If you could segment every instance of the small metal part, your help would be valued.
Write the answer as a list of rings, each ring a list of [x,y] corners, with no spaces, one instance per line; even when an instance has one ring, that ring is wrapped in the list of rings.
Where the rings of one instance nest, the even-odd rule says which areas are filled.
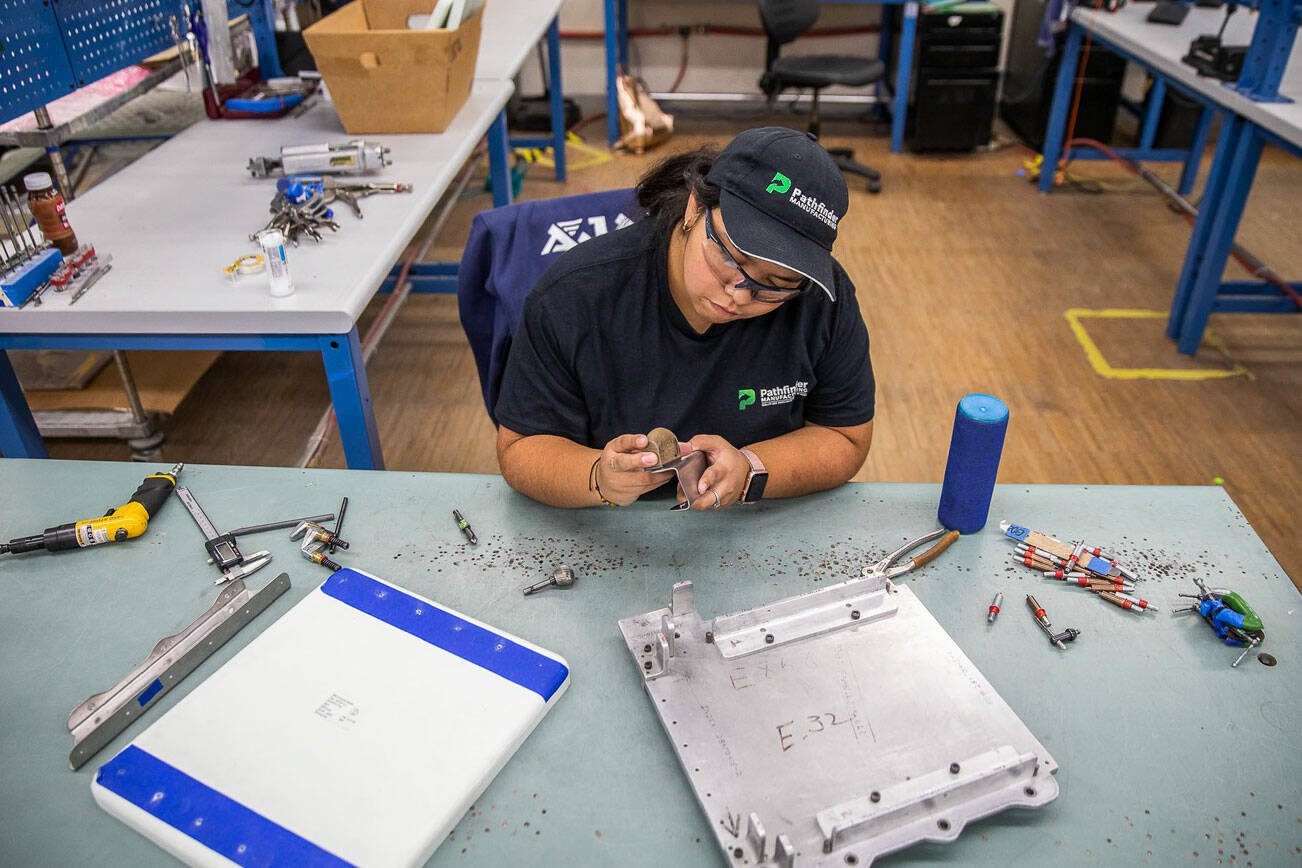
[[[1256,646],[1260,644],[1261,638],[1254,636],[1249,641],[1242,652],[1232,665],[1232,668],[1236,668],[1248,653],[1252,651]]]
[[[306,559],[336,572],[342,569],[341,565],[329,558],[326,551],[327,543],[321,541],[308,539],[300,549],[301,555]]]
[[[1004,597],[1000,591],[995,596],[988,609],[988,623],[993,623],[996,619],[1000,611]]]
[[[556,568],[549,579],[531,585],[523,589],[523,593],[527,596],[549,587],[567,588],[573,585],[576,579],[572,568],[568,565],[562,564]]]
[[[390,149],[379,144],[362,140],[354,140],[350,142],[281,147],[279,157],[254,157],[249,160],[248,169],[254,177],[264,177],[278,170],[285,175],[334,173],[353,174],[369,172],[390,164],[387,158]]]
[[[1277,663],[1277,659],[1271,654],[1266,652],[1262,652],[1257,655],[1257,660],[1267,667],[1274,667]]]
[[[1073,628],[1067,628],[1060,633],[1055,634],[1045,611],[1032,595],[1027,594],[1026,599],[1027,606],[1032,612],[1037,623],[1048,637],[1051,644],[1065,651],[1066,647],[1065,643],[1073,641],[1080,635],[1079,631]]]
[[[474,532],[469,523],[457,509],[453,509],[452,512],[453,517],[456,522],[458,527],[471,545],[477,545],[477,537]]]
[[[349,500],[347,496],[342,497],[340,508],[338,512],[338,519],[333,533],[337,539],[341,533],[348,506]],[[336,550],[337,542],[333,541],[329,545],[329,551],[332,555]]]
[[[305,552],[311,550],[314,544],[320,544],[320,547],[333,546],[347,550],[350,544],[319,524],[308,521],[300,521],[290,535],[291,540],[303,540],[300,546],[301,550]]]
[[[88,275],[84,279],[83,281],[69,300],[69,306],[73,305],[106,274],[111,270],[111,257],[105,257],[103,262]]]
[[[283,573],[259,590],[251,593],[239,578],[221,590],[212,606],[182,631],[160,640],[145,659],[113,687],[88,698],[73,710],[68,721],[68,729],[75,741],[68,760],[73,770],[79,768],[127,727],[130,723],[246,625],[291,586],[288,575]]]
[[[675,473],[679,487],[686,499],[682,502],[670,507],[671,512],[689,510],[692,502],[699,496],[698,491],[700,478],[707,466],[707,458],[704,452],[694,451],[663,464],[647,468],[647,473]]]
[[[304,522],[321,523],[335,519],[335,514],[325,514],[256,525],[238,528],[229,533],[233,536],[240,536],[287,528],[294,527]]]

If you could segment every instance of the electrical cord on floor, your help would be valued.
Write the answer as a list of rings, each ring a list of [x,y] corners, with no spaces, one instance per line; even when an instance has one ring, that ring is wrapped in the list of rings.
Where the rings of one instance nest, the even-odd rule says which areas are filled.
[[[1178,211],[1192,227],[1199,213],[1197,208],[1158,176],[1135,161],[1119,154],[1106,144],[1087,138],[1075,138],[1067,141],[1064,147],[1068,149],[1074,146],[1088,147],[1106,155],[1149,184],[1176,206]],[[1298,306],[1302,308],[1302,296],[1265,263],[1237,242],[1232,242],[1230,254],[1249,274],[1270,284],[1286,295]]]

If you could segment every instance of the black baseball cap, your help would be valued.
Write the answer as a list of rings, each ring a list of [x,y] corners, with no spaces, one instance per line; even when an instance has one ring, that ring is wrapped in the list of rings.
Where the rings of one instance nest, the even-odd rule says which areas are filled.
[[[838,166],[812,134],[776,126],[743,131],[718,155],[705,179],[720,188],[720,208],[729,238],[747,256],[772,262],[811,278],[834,300],[832,248],[840,220],[848,208],[848,189]]]

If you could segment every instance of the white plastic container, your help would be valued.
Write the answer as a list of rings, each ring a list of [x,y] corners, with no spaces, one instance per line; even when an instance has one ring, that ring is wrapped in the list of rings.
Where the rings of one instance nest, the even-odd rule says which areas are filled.
[[[269,292],[274,297],[284,297],[294,294],[295,288],[288,267],[284,246],[284,235],[280,230],[271,229],[258,233],[257,239],[266,259],[269,278]]]

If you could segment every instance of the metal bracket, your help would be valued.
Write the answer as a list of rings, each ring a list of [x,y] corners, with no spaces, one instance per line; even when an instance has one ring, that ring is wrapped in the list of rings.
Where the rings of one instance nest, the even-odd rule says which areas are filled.
[[[893,584],[883,577],[851,580],[808,593],[789,597],[766,606],[714,619],[712,629],[714,643],[725,658],[739,657],[840,629],[867,623],[894,615],[899,608],[889,599]]]
[[[288,575],[283,573],[259,590],[251,593],[239,578],[222,589],[213,605],[182,631],[159,641],[142,663],[111,688],[88,698],[72,710],[67,726],[75,741],[69,757],[70,767],[75,771],[106,745],[174,686],[291,587]]]
[[[680,511],[690,509],[691,502],[698,496],[696,493],[700,478],[706,469],[707,463],[705,452],[692,452],[678,458],[647,469],[648,473],[674,473],[678,484],[687,499],[683,502],[674,504],[670,511]]]
[[[967,824],[1010,807],[1038,808],[1057,798],[1056,762],[907,587],[876,574],[705,621],[696,610],[692,581],[674,584],[671,606],[619,621],[628,648],[642,670],[645,687],[727,862],[768,868],[864,864],[923,840],[955,840]],[[942,697],[941,711],[918,697]]]

